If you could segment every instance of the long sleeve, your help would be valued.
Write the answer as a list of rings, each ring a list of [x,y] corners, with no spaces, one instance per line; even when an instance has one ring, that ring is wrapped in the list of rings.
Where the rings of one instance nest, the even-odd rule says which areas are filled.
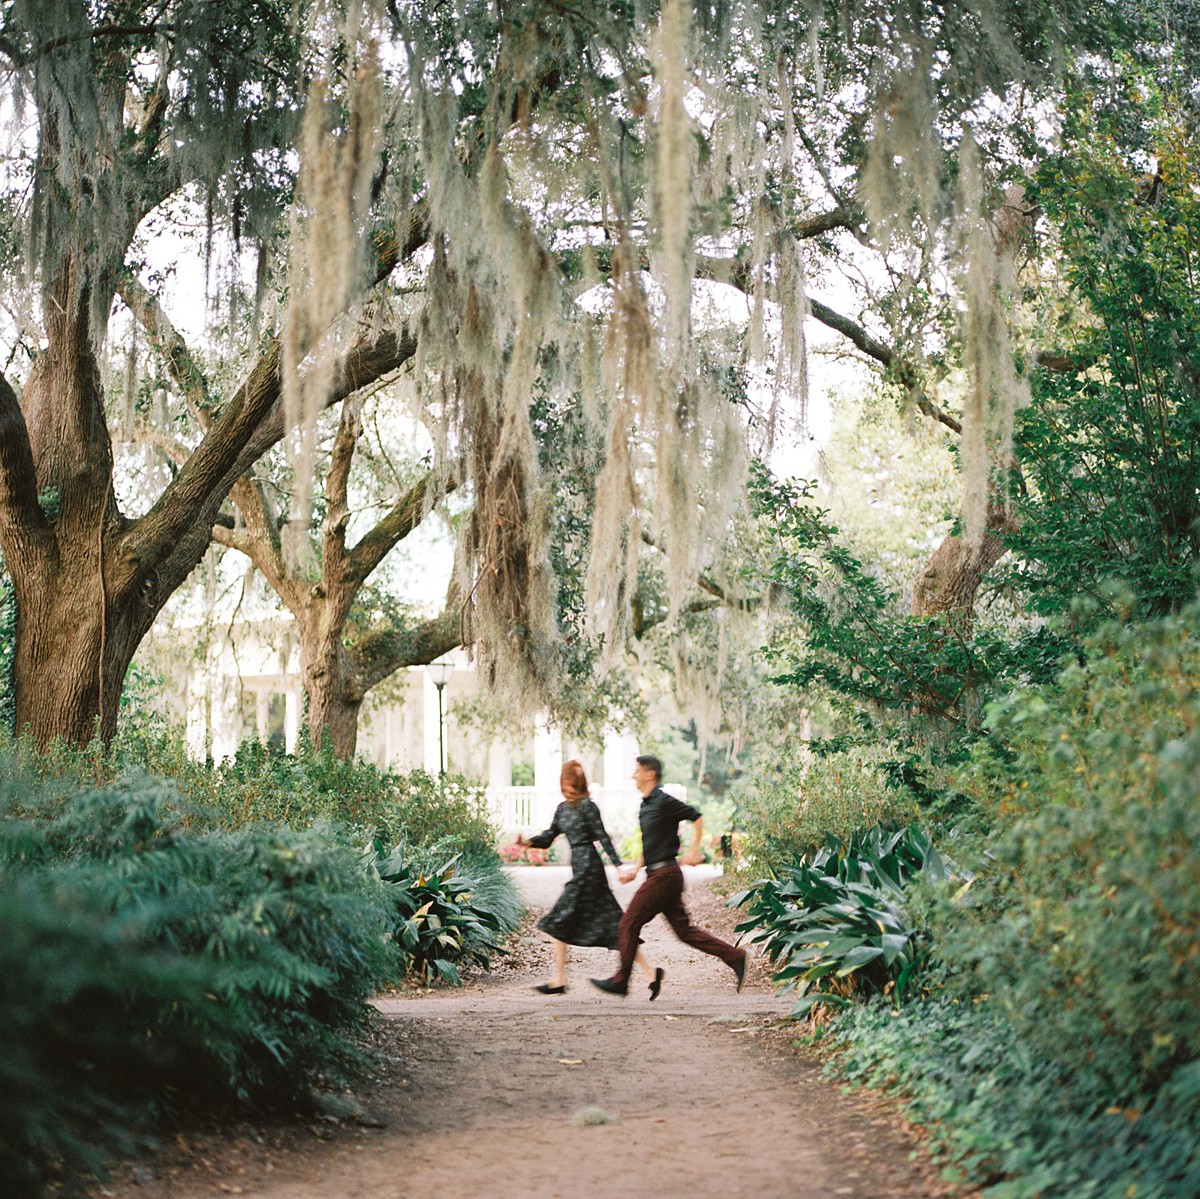
[[[533,848],[546,849],[550,847],[553,842],[562,832],[559,822],[559,809],[556,809],[550,827],[543,832],[527,839],[528,845]]]
[[[598,840],[614,865],[618,867],[622,866],[622,861],[603,823],[602,817],[598,808],[593,801],[587,799],[585,812],[588,822],[589,830],[593,835],[593,840]]]

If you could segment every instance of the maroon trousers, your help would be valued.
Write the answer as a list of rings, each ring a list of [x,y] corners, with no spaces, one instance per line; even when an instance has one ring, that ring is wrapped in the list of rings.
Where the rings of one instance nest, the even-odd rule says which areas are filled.
[[[718,957],[731,968],[736,968],[744,955],[744,951],[693,925],[682,902],[684,883],[682,868],[677,864],[672,864],[648,873],[645,881],[634,894],[619,925],[617,949],[620,955],[620,967],[610,980],[622,986],[627,986],[643,927],[658,914],[664,915],[675,934],[681,941],[705,953]]]

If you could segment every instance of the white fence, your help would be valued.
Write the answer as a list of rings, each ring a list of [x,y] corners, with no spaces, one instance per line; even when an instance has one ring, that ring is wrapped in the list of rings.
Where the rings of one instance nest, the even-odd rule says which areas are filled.
[[[488,787],[488,794],[492,817],[504,835],[520,832],[525,834],[541,832],[549,826],[554,812],[563,797],[557,789],[533,787]],[[615,841],[637,828],[641,795],[631,786],[619,788],[592,788],[591,794],[600,809],[606,828]],[[687,802],[687,786],[669,783],[663,786],[671,794]]]

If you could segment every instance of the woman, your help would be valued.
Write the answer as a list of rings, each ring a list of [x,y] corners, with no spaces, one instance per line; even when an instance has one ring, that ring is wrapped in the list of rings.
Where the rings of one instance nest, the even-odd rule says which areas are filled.
[[[621,867],[621,859],[605,829],[599,809],[589,796],[586,776],[580,762],[573,759],[564,764],[559,781],[564,800],[556,809],[549,829],[528,839],[518,834],[516,845],[547,849],[560,834],[566,835],[571,849],[572,876],[554,907],[540,920],[538,926],[552,939],[554,968],[551,982],[534,987],[541,994],[560,994],[566,991],[567,944],[590,947],[616,948],[618,927],[623,913],[609,887],[603,862],[593,842],[600,840],[615,866]],[[634,959],[650,979],[651,1000],[658,996],[665,971],[652,969],[639,948]]]

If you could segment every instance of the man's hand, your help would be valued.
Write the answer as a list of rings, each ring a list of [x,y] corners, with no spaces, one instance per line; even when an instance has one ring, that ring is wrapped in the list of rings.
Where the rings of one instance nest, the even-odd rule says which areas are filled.
[[[702,863],[704,858],[701,846],[703,835],[703,819],[701,815],[693,823],[693,840],[691,846],[681,859],[684,865],[694,866]]]

